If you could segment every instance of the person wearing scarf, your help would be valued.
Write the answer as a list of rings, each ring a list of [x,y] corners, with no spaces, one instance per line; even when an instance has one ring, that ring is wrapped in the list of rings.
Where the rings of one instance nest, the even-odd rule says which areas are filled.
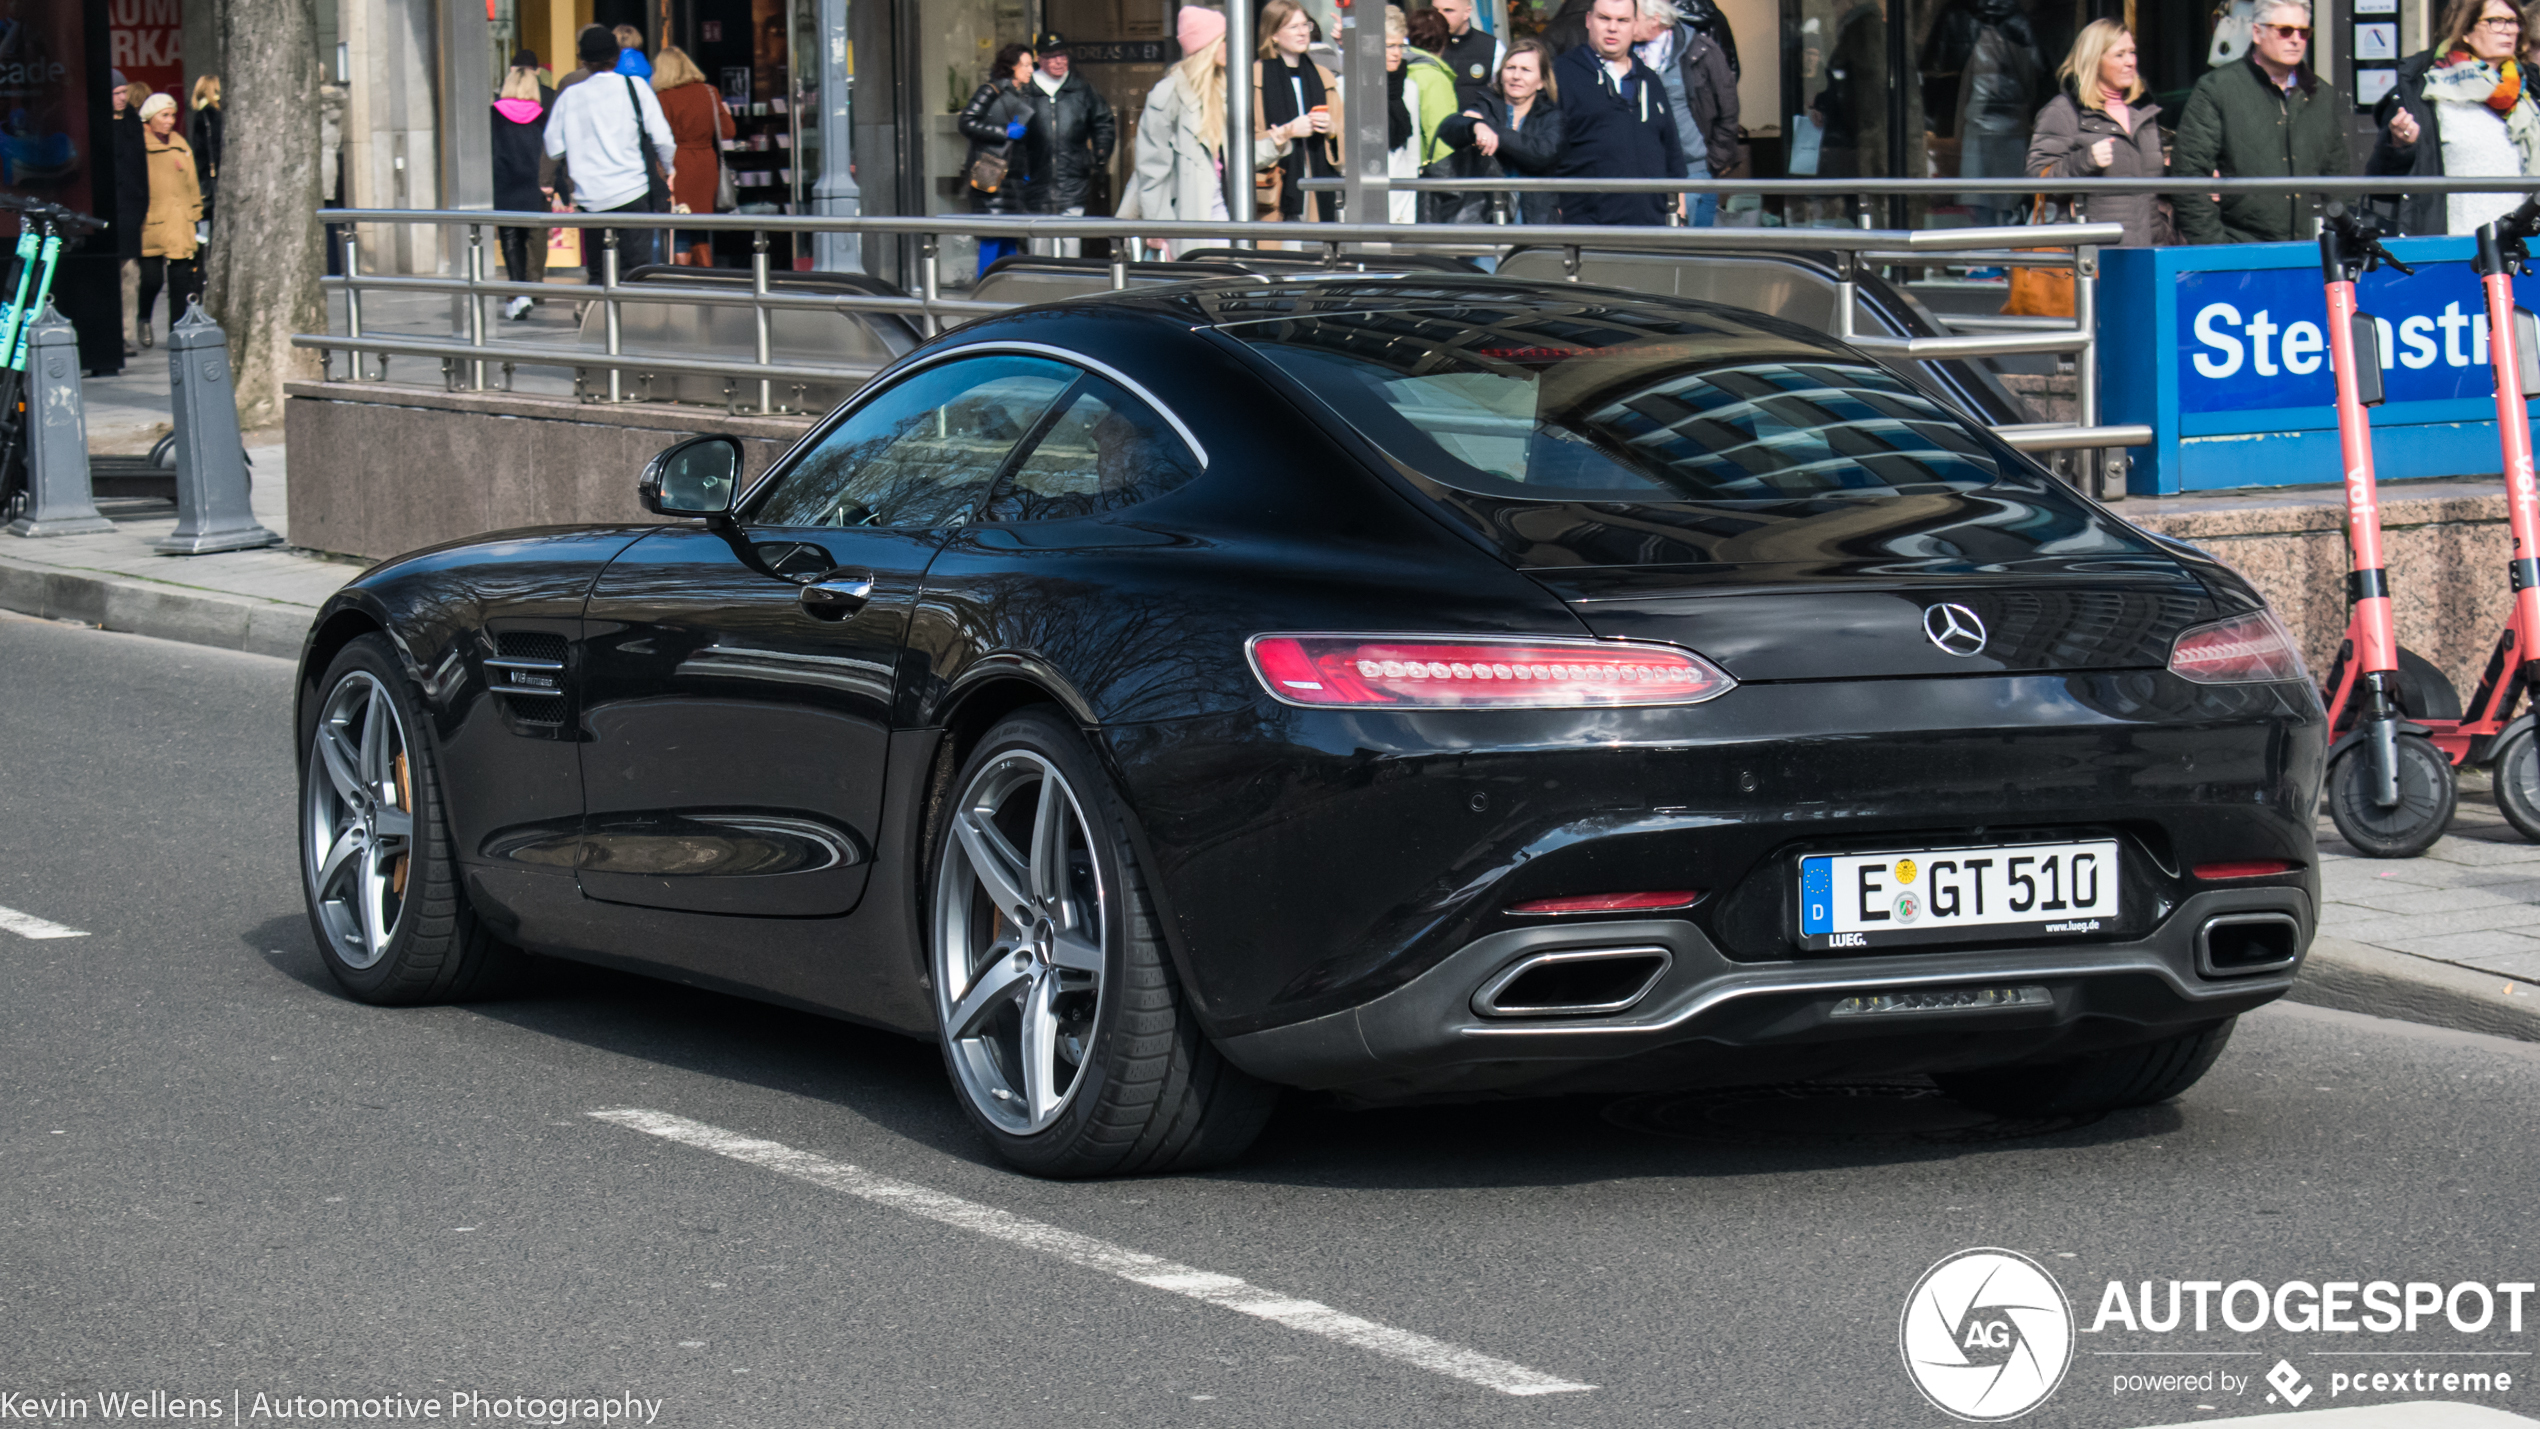
[[[2400,65],[2397,89],[2380,104],[2381,135],[2367,172],[2514,179],[2540,174],[2540,98],[2532,92],[2530,72],[2518,57],[2522,36],[2521,16],[2507,0],[2454,0],[2444,17],[2441,43]],[[2412,195],[2401,206],[2402,227],[2408,232],[2465,234],[2518,206],[2519,193]]]

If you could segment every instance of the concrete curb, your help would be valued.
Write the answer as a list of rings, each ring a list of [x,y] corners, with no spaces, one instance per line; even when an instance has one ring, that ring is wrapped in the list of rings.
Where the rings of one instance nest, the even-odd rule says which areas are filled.
[[[0,607],[39,617],[77,622],[107,629],[224,649],[297,660],[316,610],[307,607],[96,573],[83,573],[0,561]]]
[[[2540,985],[2495,973],[2490,973],[2328,936],[2316,937],[2289,998],[2309,1004],[2540,1043]]]

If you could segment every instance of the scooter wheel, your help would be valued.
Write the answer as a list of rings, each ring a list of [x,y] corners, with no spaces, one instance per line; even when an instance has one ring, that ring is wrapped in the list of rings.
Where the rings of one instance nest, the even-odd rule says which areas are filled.
[[[2397,740],[2399,803],[2387,809],[2376,802],[2372,751],[2366,742],[2351,745],[2328,768],[2325,794],[2330,816],[2342,838],[2364,855],[2377,858],[2406,858],[2420,855],[2444,833],[2455,811],[2457,795],[2454,773],[2444,754],[2422,736],[2400,735]]]
[[[2491,765],[2496,803],[2508,822],[2527,839],[2540,843],[2540,736],[2528,725],[2512,735],[2499,746]]]

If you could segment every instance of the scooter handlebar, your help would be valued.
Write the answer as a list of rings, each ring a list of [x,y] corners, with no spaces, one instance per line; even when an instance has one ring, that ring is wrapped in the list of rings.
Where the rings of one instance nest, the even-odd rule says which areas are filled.
[[[2404,275],[2414,276],[2414,268],[2393,256],[2380,241],[2382,229],[2369,217],[2358,217],[2342,204],[2330,202],[2323,211],[2323,222],[2354,255],[2361,258],[2361,272],[2385,263]]]
[[[2498,240],[2502,243],[2523,241],[2540,235],[2540,194],[2536,194],[2511,213],[2495,221]]]

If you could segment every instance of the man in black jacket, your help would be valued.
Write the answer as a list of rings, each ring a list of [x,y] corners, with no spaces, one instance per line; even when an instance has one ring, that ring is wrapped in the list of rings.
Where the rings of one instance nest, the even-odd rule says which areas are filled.
[[[1454,74],[1458,111],[1478,111],[1496,78],[1506,48],[1495,36],[1474,26],[1474,0],[1433,0],[1432,7],[1448,25],[1448,39],[1437,55]]]
[[[143,127],[138,116],[138,99],[131,93],[135,88],[118,69],[110,73],[112,105],[111,124],[115,174],[112,206],[107,215],[112,226],[109,233],[120,261],[124,354],[128,357],[139,355],[138,305],[141,231],[148,211],[149,187]]]
[[[1684,178],[1686,165],[1668,96],[1659,76],[1631,53],[1630,45],[1638,26],[1638,0],[1594,0],[1585,18],[1587,43],[1559,57],[1553,67],[1564,123],[1564,145],[1556,176],[1566,178]],[[1658,226],[1682,201],[1653,193],[1564,193],[1560,218],[1567,223]]]
[[[1025,199],[1030,213],[1081,218],[1114,151],[1117,137],[1116,115],[1107,102],[1082,76],[1072,75],[1066,40],[1059,33],[1044,33],[1034,46],[1039,61],[1026,95],[1034,110],[1033,133],[1045,137],[1046,148],[1035,155]],[[1081,240],[1056,240],[1056,256],[1080,257]]]

